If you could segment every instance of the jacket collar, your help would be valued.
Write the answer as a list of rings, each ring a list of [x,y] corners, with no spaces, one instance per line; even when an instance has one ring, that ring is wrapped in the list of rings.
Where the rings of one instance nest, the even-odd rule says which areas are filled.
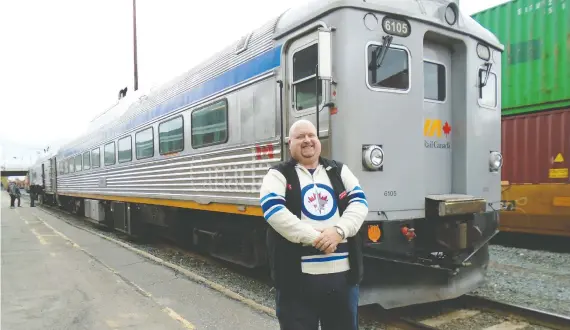
[[[332,162],[326,158],[320,156],[319,159],[319,164],[323,166],[325,168],[332,167],[336,167],[335,163],[333,162]],[[294,168],[298,163],[298,161],[291,157],[287,162],[288,164],[293,166]]]

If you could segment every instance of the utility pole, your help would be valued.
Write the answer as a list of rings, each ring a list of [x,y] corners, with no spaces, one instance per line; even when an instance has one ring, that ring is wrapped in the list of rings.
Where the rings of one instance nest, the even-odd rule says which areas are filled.
[[[138,91],[138,74],[137,55],[137,43],[136,22],[136,0],[133,0],[133,39],[134,61],[134,91]]]

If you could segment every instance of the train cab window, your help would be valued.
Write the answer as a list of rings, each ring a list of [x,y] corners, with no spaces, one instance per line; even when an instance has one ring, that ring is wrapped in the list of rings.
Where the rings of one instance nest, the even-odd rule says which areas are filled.
[[[142,159],[149,158],[154,156],[154,144],[153,127],[150,127],[141,131],[140,131],[135,134],[135,139],[136,159]]]
[[[322,98],[322,83],[315,87],[316,71],[316,67],[318,60],[318,44],[314,44],[293,54],[293,80],[292,85],[294,100],[294,105],[296,110],[302,110],[315,107],[316,103],[316,96],[318,95],[320,105]],[[318,88],[318,92],[314,92],[316,88]]]
[[[225,99],[195,110],[191,113],[191,125],[192,147],[197,148],[223,143],[227,142],[228,136],[228,107],[227,102]]]
[[[92,167],[93,169],[101,167],[100,166],[100,149],[99,147],[91,150],[91,157]]]
[[[104,146],[104,165],[107,166],[113,165],[116,163],[115,148],[115,142],[110,142]]]
[[[91,161],[90,156],[90,152],[88,151],[84,153],[83,154],[83,170],[88,170],[90,169]]]
[[[159,151],[161,155],[181,151],[184,149],[184,130],[183,119],[182,115],[177,117],[159,124]]]
[[[497,104],[497,77],[493,72],[489,72],[487,80],[485,85],[479,88],[479,102],[481,106],[489,107],[494,108]],[[478,77],[479,81],[485,83],[485,78],[487,74],[485,69],[480,69]]]
[[[118,141],[118,159],[119,163],[121,163],[128,162],[132,160],[132,137],[130,136],[126,136]]]
[[[436,101],[444,101],[446,98],[446,71],[443,65],[431,62],[424,61],[424,99]]]
[[[82,170],[82,155],[80,154],[75,156],[75,171],[78,172]]]
[[[385,54],[383,61],[379,64],[383,46],[380,44],[369,44],[367,51],[367,64],[368,68],[367,75],[367,82],[369,87],[373,89],[396,90],[407,91],[410,85],[409,62],[409,56],[407,50],[403,48],[395,46],[390,46]]]

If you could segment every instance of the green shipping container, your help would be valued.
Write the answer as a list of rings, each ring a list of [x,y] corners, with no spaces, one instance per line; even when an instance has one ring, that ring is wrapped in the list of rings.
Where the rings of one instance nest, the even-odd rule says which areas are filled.
[[[515,0],[472,15],[474,19],[497,36],[505,48],[502,58],[502,115],[510,115],[566,107],[570,106],[570,0]]]

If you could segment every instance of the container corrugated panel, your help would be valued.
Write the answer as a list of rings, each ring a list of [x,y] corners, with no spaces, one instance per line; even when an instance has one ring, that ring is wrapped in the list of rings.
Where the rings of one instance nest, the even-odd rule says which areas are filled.
[[[511,115],[558,108],[570,107],[570,0],[515,0],[472,15],[474,19],[497,36],[506,49],[502,56],[502,115]]]
[[[569,183],[568,172],[570,165],[570,108],[564,110],[536,112],[537,113],[503,117],[502,122],[502,152],[504,159],[504,164],[502,170],[502,180],[513,184]]]

